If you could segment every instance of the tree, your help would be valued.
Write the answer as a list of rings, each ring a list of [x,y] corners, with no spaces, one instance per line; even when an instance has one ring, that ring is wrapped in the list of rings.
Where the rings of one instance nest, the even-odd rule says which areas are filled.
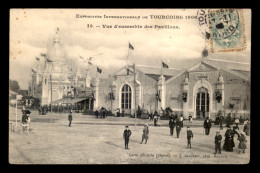
[[[15,92],[19,93],[20,89],[20,87],[18,81],[14,80],[9,80],[9,89]]]

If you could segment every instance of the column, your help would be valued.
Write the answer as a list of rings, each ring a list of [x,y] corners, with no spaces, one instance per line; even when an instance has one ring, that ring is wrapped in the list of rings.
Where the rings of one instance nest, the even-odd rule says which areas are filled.
[[[166,87],[165,78],[162,74],[161,77],[160,77],[157,85],[158,87],[158,91],[160,95],[161,101],[160,103],[158,100],[158,108],[157,108],[159,112],[161,109],[161,108],[165,109],[166,107]]]
[[[215,91],[219,91],[221,93],[222,97],[221,101],[220,102],[219,104],[218,102],[215,98],[215,100],[217,103],[217,112],[218,110],[222,110],[222,109],[224,106],[224,82],[222,74],[219,72],[219,76],[217,81],[216,88],[217,90]]]
[[[187,93],[187,99],[186,103],[183,99],[183,116],[186,120],[188,118],[189,114],[189,81],[188,76],[186,76],[184,81],[183,84],[183,93]]]
[[[94,107],[93,105],[94,109],[95,110],[99,108],[99,86],[100,80],[97,78],[95,78],[93,84],[93,90],[95,98],[94,103]]]

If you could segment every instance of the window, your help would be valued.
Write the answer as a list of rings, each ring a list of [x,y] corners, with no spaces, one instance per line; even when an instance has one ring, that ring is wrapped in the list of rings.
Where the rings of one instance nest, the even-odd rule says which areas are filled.
[[[131,96],[132,92],[131,94],[131,89],[129,85],[125,84],[122,89],[121,100],[121,105],[122,109],[131,109]]]

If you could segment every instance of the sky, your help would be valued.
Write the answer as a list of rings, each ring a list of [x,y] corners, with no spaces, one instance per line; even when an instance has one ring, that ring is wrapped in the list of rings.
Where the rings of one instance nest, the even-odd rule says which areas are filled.
[[[57,29],[59,27],[59,34],[64,47],[66,51],[66,57],[69,63],[74,65],[82,63],[79,56],[86,58],[93,57],[93,64],[103,69],[103,73],[107,75],[111,74],[119,69],[126,64],[127,57],[132,62],[142,65],[147,65],[160,67],[162,61],[168,64],[170,68],[180,69],[184,69],[189,67],[201,59],[201,53],[205,47],[210,50],[209,42],[205,41],[205,37],[202,33],[203,28],[199,26],[198,19],[185,19],[185,16],[196,16],[199,9],[113,9],[111,10],[105,9],[24,9],[10,9],[10,43],[9,69],[10,79],[18,81],[22,89],[27,89],[30,78],[31,72],[35,62],[35,58],[40,56],[40,53],[46,53],[51,45]],[[209,52],[208,58],[248,63],[250,64],[251,58],[251,10],[243,10],[246,42],[247,46],[246,50],[238,52],[213,53]],[[104,18],[104,15],[109,16],[141,16],[141,19],[126,19]],[[151,15],[167,15],[174,16],[175,19],[151,19]],[[178,26],[179,29],[155,29],[154,25],[163,25]],[[113,28],[116,24],[126,26],[133,25],[142,26],[142,28]],[[102,16],[102,18],[76,18],[76,14],[91,16]],[[134,51],[128,48],[129,41],[133,45]],[[112,26],[112,28],[102,27],[103,25]],[[145,25],[154,27],[152,28],[144,28]],[[90,29],[87,24],[95,26]],[[182,15],[183,19],[176,19]],[[147,16],[147,19],[143,19],[142,16]]]

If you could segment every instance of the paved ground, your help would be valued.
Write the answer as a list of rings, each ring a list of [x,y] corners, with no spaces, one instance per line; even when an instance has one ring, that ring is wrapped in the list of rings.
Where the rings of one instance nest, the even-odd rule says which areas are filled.
[[[223,151],[221,155],[214,156],[214,139],[215,133],[218,127],[213,127],[209,136],[204,135],[201,125],[201,121],[194,121],[191,127],[195,137],[192,141],[192,149],[186,149],[186,128],[183,128],[180,135],[180,138],[176,138],[176,131],[173,136],[169,136],[169,128],[166,126],[168,121],[161,121],[161,127],[156,127],[150,126],[150,132],[149,139],[147,144],[140,144],[142,133],[142,124],[146,123],[153,124],[148,120],[138,120],[136,128],[133,126],[135,122],[134,118],[122,117],[109,117],[105,119],[96,119],[92,116],[88,115],[73,114],[73,120],[72,127],[68,127],[67,114],[62,115],[56,114],[52,114],[52,124],[50,119],[51,115],[43,116],[33,112],[30,116],[32,120],[31,125],[31,129],[28,134],[21,131],[15,132],[9,132],[9,162],[13,164],[24,164],[28,163],[33,164],[150,164],[148,163],[158,164],[162,163],[167,164],[179,164],[183,163],[202,164],[245,164],[249,162],[250,154],[250,137],[248,137],[248,148],[245,154],[238,154],[237,146],[239,146],[235,136],[235,148],[233,153]],[[123,131],[125,124],[129,124],[132,131],[132,135],[130,139],[129,150],[124,149]],[[15,112],[11,107],[9,116],[10,122],[15,120]],[[224,130],[220,133],[224,136]]]

